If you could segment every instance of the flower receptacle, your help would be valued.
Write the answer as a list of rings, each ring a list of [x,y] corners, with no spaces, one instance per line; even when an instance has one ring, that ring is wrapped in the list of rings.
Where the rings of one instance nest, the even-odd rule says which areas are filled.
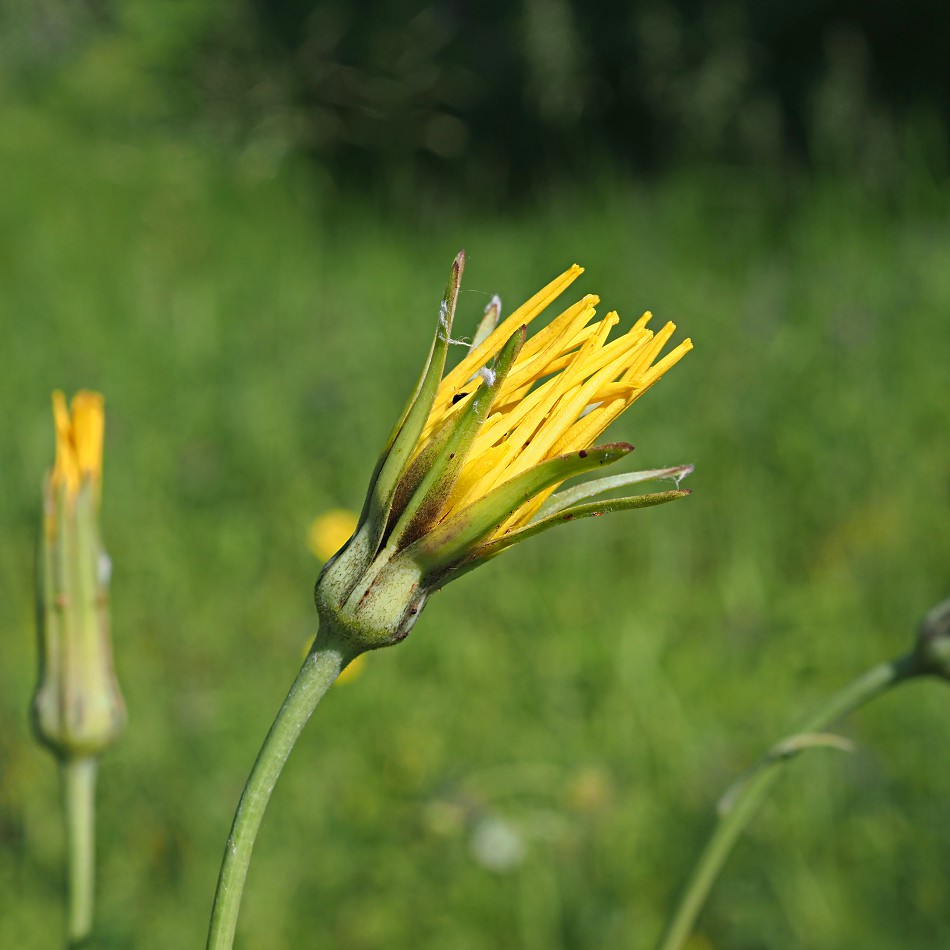
[[[428,596],[422,572],[418,565],[403,556],[389,557],[384,553],[374,560],[369,569],[354,577],[354,566],[362,562],[362,556],[349,558],[345,549],[338,557],[326,565],[315,586],[315,602],[320,621],[321,631],[330,631],[346,651],[352,651],[353,655],[399,642],[408,635]]]

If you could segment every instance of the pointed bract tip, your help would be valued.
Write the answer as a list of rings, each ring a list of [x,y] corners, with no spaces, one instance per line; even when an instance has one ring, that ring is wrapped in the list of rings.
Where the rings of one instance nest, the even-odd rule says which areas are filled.
[[[582,451],[587,452],[614,452],[624,456],[635,450],[635,446],[627,442],[616,442],[614,443],[606,443],[597,445]]]

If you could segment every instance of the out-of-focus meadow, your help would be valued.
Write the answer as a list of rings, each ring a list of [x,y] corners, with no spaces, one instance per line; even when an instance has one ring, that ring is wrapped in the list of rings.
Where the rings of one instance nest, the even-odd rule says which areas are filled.
[[[629,323],[648,307],[697,347],[611,431],[637,445],[637,468],[695,461],[692,497],[669,507],[590,520],[527,543],[437,594],[405,644],[372,655],[359,679],[333,689],[305,732],[277,788],[256,849],[238,930],[242,947],[648,948],[711,827],[714,802],[729,783],[798,719],[866,667],[909,649],[918,616],[948,592],[950,473],[950,233],[941,126],[930,113],[860,126],[880,133],[866,148],[842,126],[867,114],[829,58],[824,160],[693,152],[636,175],[614,156],[573,157],[571,176],[550,175],[508,203],[453,193],[451,165],[429,191],[384,153],[365,183],[339,184],[349,152],[323,157],[313,143],[259,123],[237,132],[170,108],[187,84],[148,67],[183,55],[174,38],[201,32],[126,3],[112,21],[84,23],[67,54],[43,49],[25,6],[9,19],[0,96],[0,399],[0,947],[46,948],[60,941],[63,844],[54,761],[32,743],[27,715],[34,680],[33,559],[42,473],[52,460],[51,389],[98,388],[108,400],[103,531],[112,558],[115,659],[129,710],[129,729],[100,769],[98,948],[200,946],[227,831],[246,773],[316,628],[311,589],[319,567],[305,544],[310,520],[331,507],[359,507],[374,461],[422,366],[449,263],[460,246],[469,252],[455,335],[468,335],[493,292],[511,309],[575,260],[589,268],[575,293],[596,292]],[[917,683],[883,699],[844,724],[855,754],[813,751],[794,764],[728,864],[693,947],[928,948],[950,944],[945,885],[950,876],[950,694],[943,683]],[[238,91],[259,119],[277,96],[267,87]],[[464,165],[477,197],[491,192],[493,180]],[[202,25],[219,4],[182,5]],[[436,144],[454,140],[449,121],[435,127]]]

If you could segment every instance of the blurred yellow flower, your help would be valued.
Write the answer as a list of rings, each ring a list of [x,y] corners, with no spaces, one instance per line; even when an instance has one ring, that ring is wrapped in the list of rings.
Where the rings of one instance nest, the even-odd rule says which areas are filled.
[[[308,530],[308,546],[312,553],[321,561],[326,562],[347,542],[357,527],[358,517],[355,513],[344,509],[333,509],[317,517],[312,521]]]
[[[591,815],[604,811],[610,804],[615,794],[614,784],[610,773],[602,767],[589,766],[579,770],[570,778],[567,788],[567,799],[572,808],[579,812]]]
[[[337,678],[334,685],[339,684],[346,684],[354,681],[361,676],[364,670],[366,659],[366,654],[361,654],[349,663],[342,671]],[[316,638],[312,638],[306,645],[302,652],[301,656],[306,657],[314,646]]]
[[[311,523],[308,530],[308,548],[321,561],[327,561],[347,542],[357,526],[358,516],[353,512],[343,509],[333,509],[315,518]],[[345,684],[354,681],[362,674],[365,664],[365,654],[359,656],[343,669],[336,681],[337,684]]]
[[[366,659],[366,654],[361,654],[349,663],[342,671],[335,682],[337,684],[344,684],[352,682],[362,675],[365,667]]]

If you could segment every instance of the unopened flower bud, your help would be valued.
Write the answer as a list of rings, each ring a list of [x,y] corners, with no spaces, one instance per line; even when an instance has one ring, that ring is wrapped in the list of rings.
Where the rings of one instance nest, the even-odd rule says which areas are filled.
[[[98,755],[115,741],[125,722],[125,708],[113,670],[109,623],[110,562],[100,540],[99,521],[104,425],[103,397],[95,392],[77,392],[69,412],[62,392],[52,394],[56,442],[55,464],[45,479],[43,523],[39,548],[38,585],[39,681],[33,703],[34,725],[38,738],[63,760]]]
[[[915,654],[915,658],[921,671],[950,680],[950,598],[934,607],[922,620],[919,626]]]

